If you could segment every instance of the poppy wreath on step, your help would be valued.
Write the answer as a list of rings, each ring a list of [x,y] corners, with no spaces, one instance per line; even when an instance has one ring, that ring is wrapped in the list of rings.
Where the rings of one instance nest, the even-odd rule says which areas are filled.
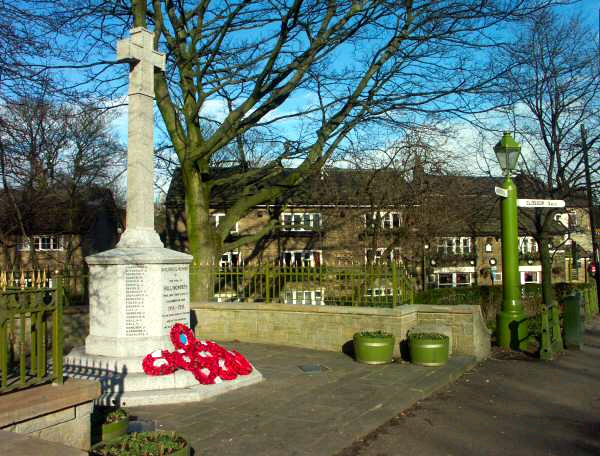
[[[236,379],[240,375],[249,375],[253,370],[252,366],[245,357],[235,350],[229,350],[210,340],[198,340],[191,329],[184,324],[176,323],[170,331],[170,338],[175,348],[174,353],[167,350],[157,350],[147,355],[142,362],[144,372],[149,375],[166,375],[171,374],[179,368],[190,371],[201,384],[213,384]]]
[[[177,368],[175,361],[173,358],[173,354],[166,350],[157,350],[147,355],[146,355],[142,362],[143,369],[146,374],[154,376],[173,374]]]

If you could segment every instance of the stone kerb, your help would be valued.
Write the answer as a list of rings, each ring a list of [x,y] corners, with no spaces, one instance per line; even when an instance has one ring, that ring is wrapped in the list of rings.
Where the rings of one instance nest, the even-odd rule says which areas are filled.
[[[479,360],[487,358],[490,351],[490,332],[485,325],[479,306],[465,305],[447,306],[425,305],[404,305],[393,309],[381,308],[323,306],[309,306],[281,304],[237,303],[194,303],[192,307],[198,322],[196,333],[201,337],[224,341],[236,339],[241,341],[283,345],[332,351],[338,351],[351,340],[355,332],[368,329],[380,329],[393,333],[398,341],[406,340],[409,329],[417,326],[446,327],[444,331],[449,332],[452,340],[452,353],[473,356]],[[400,348],[398,343],[395,349],[395,356],[400,356]]]

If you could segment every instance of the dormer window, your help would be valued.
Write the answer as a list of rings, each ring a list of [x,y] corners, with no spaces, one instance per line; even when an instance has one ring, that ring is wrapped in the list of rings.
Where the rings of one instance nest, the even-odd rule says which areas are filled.
[[[522,254],[533,254],[538,253],[538,248],[537,241],[533,237],[529,236],[523,236],[518,238],[519,252]]]

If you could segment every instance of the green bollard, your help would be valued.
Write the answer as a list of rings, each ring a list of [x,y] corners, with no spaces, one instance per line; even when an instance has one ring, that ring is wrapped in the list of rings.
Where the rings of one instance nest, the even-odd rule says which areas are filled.
[[[583,303],[582,296],[578,293],[567,297],[563,299],[564,311],[563,327],[564,331],[564,341],[566,349],[581,349],[583,345],[584,324]]]

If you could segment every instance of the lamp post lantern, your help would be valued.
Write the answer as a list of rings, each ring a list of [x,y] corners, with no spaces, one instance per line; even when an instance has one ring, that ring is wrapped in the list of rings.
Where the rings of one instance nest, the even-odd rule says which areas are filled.
[[[526,348],[528,334],[527,317],[521,302],[521,288],[519,268],[518,233],[517,190],[511,176],[516,166],[520,154],[521,146],[514,140],[509,132],[504,132],[502,139],[494,146],[494,151],[505,176],[503,187],[508,195],[502,200],[502,272],[503,296],[501,309],[497,317],[497,342],[500,347],[516,349],[522,349]]]

